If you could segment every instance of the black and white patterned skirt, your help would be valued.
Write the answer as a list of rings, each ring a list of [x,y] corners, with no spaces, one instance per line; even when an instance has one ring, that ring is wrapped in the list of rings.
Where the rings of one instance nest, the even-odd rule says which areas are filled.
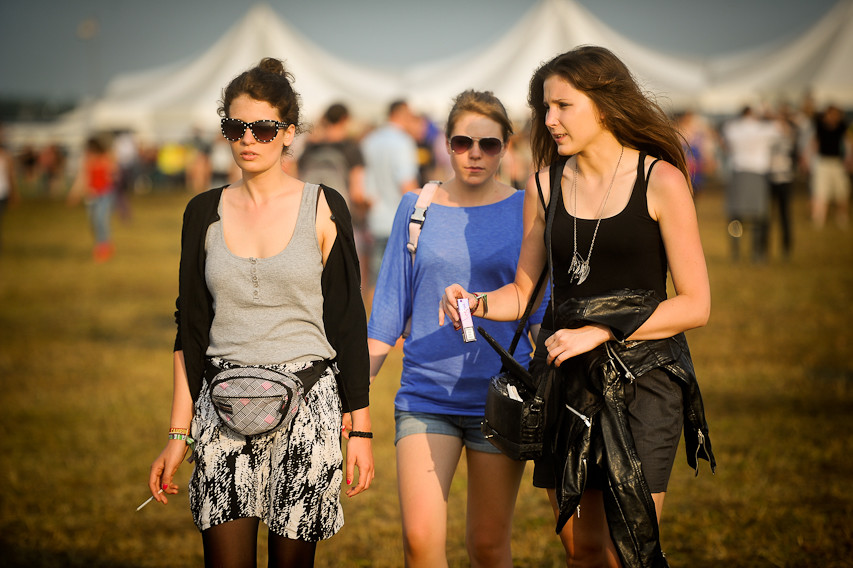
[[[341,409],[334,372],[330,366],[308,393],[307,402],[302,404],[289,428],[269,434],[247,438],[231,430],[221,422],[212,404],[207,378],[195,406],[195,415],[192,422],[192,436],[195,440],[195,467],[189,486],[189,500],[195,524],[202,531],[218,524],[242,518],[257,517],[264,521],[272,532],[287,538],[314,541],[330,538],[342,527],[344,520],[339,497],[342,484]],[[273,369],[295,372],[308,367],[308,362],[267,366]],[[231,367],[226,361],[213,360],[220,368]]]

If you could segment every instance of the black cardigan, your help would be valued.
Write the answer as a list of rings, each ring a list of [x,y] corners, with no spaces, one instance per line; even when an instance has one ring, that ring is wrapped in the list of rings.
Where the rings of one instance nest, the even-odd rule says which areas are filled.
[[[321,185],[337,228],[337,237],[322,272],[321,283],[323,298],[323,320],[327,338],[337,354],[336,359],[340,372],[337,376],[340,398],[345,412],[367,407],[369,403],[369,360],[367,348],[366,315],[361,295],[359,262],[356,252],[350,213],[342,196],[335,190]],[[174,347],[175,351],[183,351],[190,391],[193,400],[197,400],[202,386],[205,356],[209,343],[209,333],[213,317],[212,297],[205,282],[205,241],[208,227],[219,219],[218,206],[223,187],[204,192],[191,199],[184,212],[181,242],[182,246],[179,275],[179,294],[176,304],[175,320],[178,327]]]

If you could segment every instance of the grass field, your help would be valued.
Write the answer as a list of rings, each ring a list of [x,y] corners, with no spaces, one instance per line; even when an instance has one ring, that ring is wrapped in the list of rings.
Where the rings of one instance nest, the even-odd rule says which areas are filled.
[[[0,565],[38,567],[178,567],[202,565],[201,541],[191,520],[185,490],[165,507],[155,503],[136,513],[134,508],[147,498],[147,468],[162,447],[168,425],[171,385],[172,310],[176,292],[181,212],[188,196],[182,193],[155,193],[134,198],[132,224],[115,223],[117,254],[109,264],[94,264],[84,210],[32,198],[6,214],[0,261],[0,525]],[[679,453],[665,508],[661,539],[671,565],[686,567],[853,567],[853,440],[849,429],[853,410],[853,233],[830,226],[819,232],[809,227],[806,197],[800,192],[795,203],[796,247],[792,259],[782,262],[775,247],[768,264],[730,263],[720,192],[709,189],[697,200],[713,291],[711,324],[688,334],[702,387],[719,467],[714,477],[705,466],[696,479]],[[376,482],[370,491],[344,503],[347,524],[338,535],[318,547],[317,566],[402,566],[393,445],[393,396],[399,381],[400,353],[394,351],[374,387],[371,408],[375,430]],[[513,546],[517,566],[561,566],[562,552],[544,494],[529,485],[530,467],[517,506]],[[463,465],[452,487],[448,553],[451,566],[467,566],[464,544],[464,501],[466,482]],[[184,465],[177,480],[184,489],[192,466]]]

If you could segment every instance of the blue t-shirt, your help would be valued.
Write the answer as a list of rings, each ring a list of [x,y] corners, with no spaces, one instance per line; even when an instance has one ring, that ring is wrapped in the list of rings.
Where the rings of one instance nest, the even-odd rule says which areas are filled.
[[[524,191],[519,191],[500,202],[478,207],[454,207],[430,204],[419,240],[414,268],[407,247],[409,222],[418,195],[411,192],[403,196],[395,216],[389,243],[384,254],[377,282],[368,329],[368,337],[393,345],[402,334],[410,313],[412,321],[410,336],[405,340],[401,385],[395,400],[396,408],[407,411],[476,416],[483,414],[489,379],[501,369],[500,357],[478,333],[476,342],[464,343],[461,330],[456,331],[446,319],[443,327],[438,326],[439,303],[446,287],[455,282],[473,293],[494,290],[514,280],[521,244],[523,228],[522,213]],[[474,317],[474,327],[482,326],[508,350],[518,322],[495,322]],[[515,357],[526,366],[532,350],[526,332],[517,345]],[[527,325],[540,323],[548,297],[531,316]]]

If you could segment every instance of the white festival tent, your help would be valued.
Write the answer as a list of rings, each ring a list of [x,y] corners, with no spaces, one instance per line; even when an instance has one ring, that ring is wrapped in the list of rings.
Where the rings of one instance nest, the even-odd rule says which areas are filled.
[[[294,76],[294,87],[302,99],[304,114],[313,118],[333,102],[340,100],[355,100],[361,109],[374,113],[387,104],[386,99],[398,86],[399,80],[390,73],[349,62],[331,55],[283,20],[267,4],[255,4],[246,15],[200,56],[164,66],[118,76],[108,84],[104,96],[73,111],[66,120],[89,126],[83,130],[103,131],[130,128],[146,138],[157,140],[172,140],[186,138],[194,127],[209,131],[218,128],[217,106],[224,86],[241,72],[255,65],[264,57],[271,56],[285,60],[286,69]]]
[[[580,4],[571,0],[543,0],[536,5],[513,27],[489,46],[467,52],[448,59],[414,67],[405,74],[405,81],[414,104],[440,116],[446,112],[453,96],[468,88],[493,91],[501,100],[515,120],[528,116],[527,95],[530,79],[535,69],[553,57],[579,45],[600,45],[608,48],[621,58],[647,91],[656,95],[664,107],[682,107],[692,103],[707,86],[702,67],[695,61],[666,54],[643,46],[623,36],[598,19]]]
[[[725,114],[735,113],[742,104],[783,98],[795,102],[808,92],[819,108],[831,103],[853,111],[853,0],[841,0],[821,19],[798,37],[786,41],[780,40],[753,50],[715,58],[706,62],[705,71],[708,78],[708,87],[698,100],[696,107],[704,111]]]
[[[267,55],[283,59],[295,78],[294,88],[301,94],[305,117],[312,122],[331,101],[345,101],[359,119],[380,121],[387,103],[395,98],[406,97],[416,108],[439,120],[447,113],[453,97],[466,88],[490,89],[503,101],[514,118],[522,120],[528,115],[526,100],[529,79],[534,69],[546,60],[579,44],[603,45],[621,57],[647,91],[656,95],[665,110],[691,109],[710,114],[734,114],[743,104],[769,100],[779,96],[798,97],[810,91],[819,105],[831,102],[853,109],[853,0],[841,0],[826,16],[797,38],[747,51],[714,58],[691,58],[657,51],[634,42],[607,26],[574,0],[541,0],[515,26],[489,44],[456,56],[395,71],[356,64],[330,54],[277,15],[267,4],[252,5],[246,15],[200,56],[154,69],[120,75],[111,81],[102,97],[73,111],[54,127],[54,133],[132,128],[150,140],[186,139],[193,127],[216,128],[216,105],[225,83]]]
[[[541,0],[511,29],[489,46],[445,60],[415,67],[404,76],[412,100],[419,106],[441,115],[447,101],[463,89],[473,87],[494,91],[515,117],[528,116],[527,93],[531,74],[543,62],[578,45],[600,45],[608,48],[623,60],[645,90],[656,98],[664,109],[674,111],[689,109],[712,115],[734,115],[746,104],[772,104],[782,99],[796,104],[808,93],[820,107],[830,102],[853,111],[853,0],[842,0],[812,27],[794,39],[782,39],[761,47],[721,56],[698,58],[656,51],[622,36],[573,0]]]

